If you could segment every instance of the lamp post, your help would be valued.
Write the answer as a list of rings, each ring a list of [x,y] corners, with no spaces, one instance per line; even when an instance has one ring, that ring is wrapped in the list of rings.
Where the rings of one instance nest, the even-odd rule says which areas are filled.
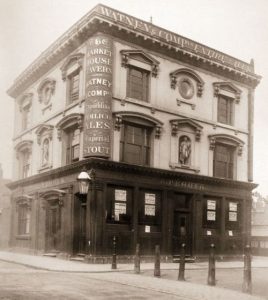
[[[88,199],[89,199],[88,195],[89,189],[91,183],[94,178],[94,173],[92,172],[93,170],[88,171],[84,168],[79,174],[77,178],[79,193],[80,197],[79,197],[82,202],[84,202],[87,208],[86,211],[86,216],[84,216],[86,219],[86,231],[85,236],[86,234],[85,240],[83,238],[82,244],[83,242],[82,249],[84,249],[84,247],[88,247],[88,250],[90,257],[92,253],[92,243],[91,239],[92,237],[92,233],[90,233],[91,229],[91,224],[90,224],[89,228],[87,224],[90,223],[91,217],[89,216],[89,212],[91,211],[90,207],[91,205]],[[86,240],[87,240],[89,241],[87,243]]]

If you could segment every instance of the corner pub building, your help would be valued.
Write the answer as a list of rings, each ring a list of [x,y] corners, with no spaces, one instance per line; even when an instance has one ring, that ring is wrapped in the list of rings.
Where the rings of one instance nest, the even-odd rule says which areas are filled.
[[[193,256],[206,255],[211,243],[215,244],[217,253],[223,255],[243,254],[243,248],[250,238],[251,192],[257,186],[252,182],[253,120],[254,90],[262,78],[254,73],[254,62],[247,63],[144,21],[100,4],[95,7],[49,47],[15,80],[7,93],[15,99],[14,180],[9,186],[12,191],[12,221],[10,247],[15,250],[36,254],[54,253],[63,257],[90,255],[97,261],[111,255],[113,250],[113,236],[117,241],[117,254],[131,256],[139,242],[142,255],[153,255],[155,245],[160,245],[161,254],[170,257],[179,253],[181,242],[186,243],[186,254]],[[86,195],[80,193],[77,178],[84,169],[90,176],[89,189]]]

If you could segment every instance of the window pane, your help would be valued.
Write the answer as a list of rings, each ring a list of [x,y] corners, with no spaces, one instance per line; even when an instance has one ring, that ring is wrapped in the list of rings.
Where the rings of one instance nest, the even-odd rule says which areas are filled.
[[[149,72],[145,70],[144,70],[131,67],[129,69],[128,79],[127,96],[133,98],[145,101],[147,101],[148,95],[148,90]]]
[[[216,145],[214,155],[214,176],[219,177],[228,178],[232,179],[233,177],[233,170],[234,166],[233,161],[234,151],[233,147],[221,145]]]
[[[232,100],[228,98],[223,96],[219,96],[218,101],[218,122],[226,124],[231,124],[232,120]]]

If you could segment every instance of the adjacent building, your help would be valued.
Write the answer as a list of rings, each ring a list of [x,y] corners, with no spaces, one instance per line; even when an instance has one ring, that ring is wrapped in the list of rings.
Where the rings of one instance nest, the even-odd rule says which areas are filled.
[[[252,175],[252,164],[254,91],[261,78],[255,74],[253,61],[247,63],[179,35],[103,5],[97,5],[46,50],[15,80],[7,93],[15,99],[14,180],[9,186],[12,191],[12,211],[11,248],[35,253],[56,253],[60,255],[73,256],[82,254],[103,257],[111,255],[113,247],[113,237],[117,242],[117,250],[119,255],[132,255],[138,242],[143,255],[153,255],[155,245],[160,245],[162,255],[170,256],[178,254],[182,242],[186,243],[187,254],[194,256],[206,254],[211,243],[215,244],[217,253],[224,255],[241,253],[250,236],[252,190],[255,186]],[[77,178],[82,170],[87,170],[90,177],[89,191],[86,196],[79,192]]]
[[[9,247],[10,231],[10,209],[11,211],[10,198],[11,192],[6,185],[12,181],[3,177],[3,172],[1,164],[0,165],[0,249],[6,249]]]

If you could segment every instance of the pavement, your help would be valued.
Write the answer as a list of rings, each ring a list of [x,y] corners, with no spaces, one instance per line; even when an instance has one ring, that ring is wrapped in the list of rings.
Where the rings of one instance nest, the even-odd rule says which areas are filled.
[[[177,295],[181,299],[212,300],[235,300],[240,299],[251,300],[264,299],[257,297],[231,290],[194,283],[169,280],[164,278],[158,278],[133,274],[133,264],[118,264],[116,270],[112,270],[110,264],[89,264],[49,257],[30,255],[4,251],[0,251],[0,260],[19,264],[33,268],[56,272],[65,272],[90,273],[90,277],[121,284],[164,293],[172,295]],[[239,261],[226,262],[222,261],[216,261],[216,268],[228,269],[233,268],[243,268],[243,262]],[[268,268],[268,258],[264,257],[253,257],[252,264],[252,268]],[[185,269],[195,269],[207,271],[207,262],[187,263]],[[161,263],[161,270],[178,270],[178,263]],[[154,270],[154,264],[152,263],[141,263],[141,270]],[[111,272],[116,272],[116,275]]]

